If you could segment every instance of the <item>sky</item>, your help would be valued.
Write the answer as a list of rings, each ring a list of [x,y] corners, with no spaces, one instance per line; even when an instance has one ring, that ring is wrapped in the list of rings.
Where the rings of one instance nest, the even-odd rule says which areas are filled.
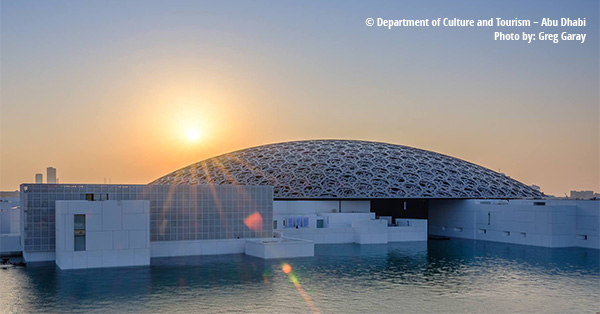
[[[16,190],[21,183],[33,183],[35,173],[46,173],[46,167],[54,166],[61,183],[103,183],[106,177],[112,183],[145,184],[172,171],[207,158],[243,148],[284,141],[307,139],[362,139],[406,145],[457,157],[508,175],[524,183],[539,185],[545,193],[562,197],[571,190],[600,190],[600,149],[598,1],[134,1],[0,1],[0,190]],[[587,27],[555,28],[455,28],[445,27],[401,28],[367,27],[366,18],[392,19],[459,18],[467,19],[512,18],[539,20],[546,18],[586,18]],[[587,34],[585,42],[552,42],[493,41],[494,32],[567,32]],[[186,134],[195,129],[199,138],[192,140]]]

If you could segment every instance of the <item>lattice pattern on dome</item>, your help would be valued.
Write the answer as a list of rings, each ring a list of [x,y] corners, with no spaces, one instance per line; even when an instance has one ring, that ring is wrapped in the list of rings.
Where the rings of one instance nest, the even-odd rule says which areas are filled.
[[[270,185],[274,186],[274,198],[462,198],[509,198],[542,197],[541,193],[523,184],[504,175],[471,163],[459,159],[428,151],[405,146],[374,142],[346,140],[312,140],[272,144],[241,150],[204,160],[173,172],[150,183],[151,184],[209,184]]]

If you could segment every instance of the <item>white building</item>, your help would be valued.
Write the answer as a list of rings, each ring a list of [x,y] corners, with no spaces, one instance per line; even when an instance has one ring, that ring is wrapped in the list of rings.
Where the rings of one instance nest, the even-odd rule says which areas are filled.
[[[151,202],[143,200],[131,201],[103,201],[99,202],[87,201],[57,201],[55,214],[56,222],[56,264],[62,269],[92,268],[126,266],[141,266],[150,264],[150,220],[149,215]]]
[[[26,261],[56,261],[60,268],[76,268],[137,265],[148,262],[140,250],[149,249],[149,258],[179,256],[245,253],[262,259],[314,255],[314,244],[336,243],[379,244],[407,241],[425,241],[429,235],[435,235],[551,247],[573,246],[599,249],[600,201],[549,200],[538,190],[489,169],[452,157],[410,147],[374,142],[338,140],[318,140],[280,143],[251,148],[211,158],[178,170],[145,185],[21,184],[21,247]],[[138,224],[146,218],[125,219],[131,209],[145,202],[149,203],[147,247],[140,247],[141,242],[130,240],[145,230]],[[89,252],[78,252],[83,245]]]
[[[590,191],[592,190],[588,191],[570,191],[570,199],[581,199],[586,200],[591,199],[595,197],[594,191]]]
[[[21,217],[20,200],[17,193],[13,192],[2,192],[0,199],[0,255],[8,255],[20,253],[22,251],[21,240]]]
[[[435,235],[510,243],[548,247],[581,247],[599,249],[600,245],[599,231],[600,227],[600,202],[591,200],[496,200],[437,200],[430,202],[429,211],[429,234]]]

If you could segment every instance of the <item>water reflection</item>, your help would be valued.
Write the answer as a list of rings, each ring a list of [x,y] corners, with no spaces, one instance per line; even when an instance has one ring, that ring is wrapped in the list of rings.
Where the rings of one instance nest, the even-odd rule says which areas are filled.
[[[208,312],[309,312],[311,308],[307,300],[322,313],[335,312],[447,312],[594,312],[599,310],[600,280],[600,251],[576,248],[551,249],[487,242],[453,239],[448,241],[397,243],[385,245],[319,245],[315,247],[315,257],[284,260],[263,260],[240,254],[236,255],[153,259],[151,267],[139,267],[62,271],[53,266],[42,266],[0,271],[0,310],[10,312],[57,312],[74,311],[97,312]],[[282,263],[290,265],[290,273],[283,272]]]

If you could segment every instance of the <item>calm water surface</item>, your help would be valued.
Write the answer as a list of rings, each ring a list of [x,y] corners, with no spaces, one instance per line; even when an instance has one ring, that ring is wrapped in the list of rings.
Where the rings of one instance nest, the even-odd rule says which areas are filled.
[[[203,257],[153,259],[150,267],[60,271],[56,266],[29,266],[23,269],[0,269],[0,312],[15,313],[50,312],[173,313],[207,312],[216,313],[304,313],[314,311],[325,313],[418,313],[426,312],[457,313],[506,313],[525,312],[548,313],[595,313],[600,310],[600,251],[579,248],[555,249],[453,239],[448,241],[435,241],[415,243],[396,243],[385,245],[316,245],[314,258],[266,261],[242,255]],[[284,262],[292,266],[292,272],[288,275],[281,270]]]

